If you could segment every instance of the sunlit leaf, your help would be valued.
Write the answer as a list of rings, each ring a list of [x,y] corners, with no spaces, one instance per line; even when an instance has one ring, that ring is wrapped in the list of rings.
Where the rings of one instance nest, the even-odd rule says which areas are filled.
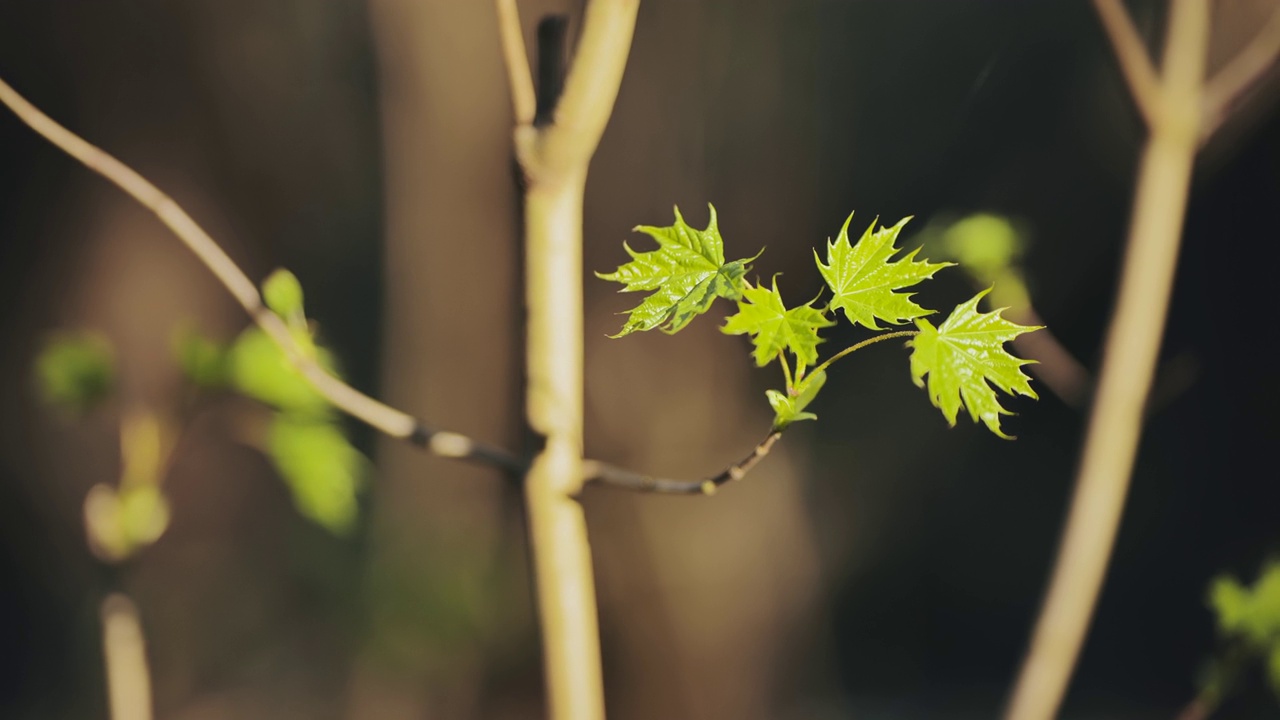
[[[726,334],[749,334],[755,346],[753,356],[757,365],[763,367],[785,349],[807,365],[815,365],[817,361],[818,329],[835,324],[808,303],[787,310],[776,286],[776,277],[771,288],[756,286],[743,287],[743,300],[738,301],[738,313],[727,318],[721,329]]]
[[[881,329],[879,322],[898,324],[933,313],[913,302],[911,293],[898,292],[930,278],[939,270],[952,264],[915,260],[918,248],[899,260],[891,260],[901,250],[895,246],[897,237],[909,218],[903,219],[893,226],[876,229],[874,220],[855,245],[849,242],[848,228],[852,218],[850,214],[835,240],[828,243],[826,265],[814,252],[818,268],[833,293],[829,308],[843,311],[850,322],[875,330]]]
[[[657,328],[669,333],[677,332],[698,315],[706,312],[717,297],[735,300],[740,299],[745,284],[743,278],[752,258],[725,263],[722,239],[718,229],[715,207],[711,206],[709,226],[703,231],[688,225],[676,207],[674,225],[665,227],[639,226],[634,230],[647,234],[658,243],[658,250],[637,252],[624,243],[624,248],[633,259],[610,274],[596,273],[599,278],[624,284],[622,292],[653,291],[642,303],[628,312],[628,320],[616,337]]]
[[[1004,349],[1003,344],[1022,334],[1039,328],[1019,325],[1001,317],[998,311],[984,313],[977,310],[978,301],[988,292],[984,290],[956,308],[937,329],[926,319],[915,320],[920,333],[908,342],[913,348],[910,362],[913,381],[922,388],[928,375],[927,389],[931,402],[941,410],[948,423],[954,426],[962,402],[974,422],[980,420],[997,436],[1008,439],[1000,428],[1000,415],[1011,414],[1000,405],[994,387],[1006,393],[1037,397],[1021,367],[1032,362],[1015,357]]]

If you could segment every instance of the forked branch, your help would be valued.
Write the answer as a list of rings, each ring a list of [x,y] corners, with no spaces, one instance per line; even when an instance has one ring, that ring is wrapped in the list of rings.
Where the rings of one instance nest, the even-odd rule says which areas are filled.
[[[1136,105],[1148,128],[1152,127],[1159,113],[1160,93],[1160,81],[1145,44],[1121,0],[1094,0],[1094,5],[1117,58],[1121,70]]]

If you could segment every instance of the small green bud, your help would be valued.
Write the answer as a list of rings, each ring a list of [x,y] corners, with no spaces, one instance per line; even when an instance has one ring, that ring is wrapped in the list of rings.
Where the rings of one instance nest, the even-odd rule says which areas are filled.
[[[300,283],[294,274],[284,268],[275,270],[263,283],[262,288],[265,303],[271,310],[287,320],[303,317],[303,293]]]

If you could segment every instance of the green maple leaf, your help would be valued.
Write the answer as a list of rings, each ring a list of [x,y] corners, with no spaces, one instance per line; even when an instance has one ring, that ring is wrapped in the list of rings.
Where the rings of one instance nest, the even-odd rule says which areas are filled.
[[[694,317],[707,311],[717,296],[732,300],[740,299],[745,285],[744,276],[753,258],[724,262],[723,241],[718,229],[715,207],[710,205],[710,221],[706,230],[699,230],[688,225],[675,207],[675,225],[663,227],[638,226],[634,230],[651,236],[660,245],[656,251],[636,252],[624,243],[624,247],[633,260],[609,274],[595,273],[599,278],[625,284],[620,292],[655,291],[629,312],[629,318],[620,332],[612,337],[621,337],[636,331],[645,331],[659,328],[668,333],[675,333],[687,325]]]
[[[850,322],[875,330],[881,329],[876,321],[897,324],[933,313],[911,301],[912,294],[896,292],[930,278],[939,270],[954,263],[933,263],[914,259],[919,250],[913,250],[900,260],[890,261],[901,250],[894,245],[899,232],[910,218],[905,218],[893,226],[876,229],[874,220],[855,245],[850,243],[847,230],[852,219],[852,213],[842,227],[836,239],[827,243],[827,264],[823,264],[815,250],[815,260],[822,275],[834,293],[830,306],[831,310],[842,309]]]
[[[750,334],[755,347],[753,355],[757,366],[764,367],[784,349],[788,350],[806,365],[815,365],[817,361],[818,329],[835,324],[818,310],[811,307],[812,302],[787,310],[776,286],[776,277],[771,289],[747,286],[743,287],[743,299],[738,302],[738,313],[727,318],[721,329],[726,334]]]
[[[977,311],[978,301],[989,292],[990,287],[957,307],[939,327],[935,328],[927,319],[915,320],[920,333],[908,343],[914,348],[910,360],[912,379],[917,386],[925,387],[925,375],[928,375],[928,393],[933,404],[941,410],[950,425],[954,426],[962,401],[974,422],[981,419],[991,431],[999,437],[1010,439],[1000,428],[1000,414],[1011,414],[1001,406],[992,385],[1006,393],[1037,397],[1021,367],[1034,361],[1021,360],[1004,350],[1003,344],[1021,334],[1040,328],[1019,325],[1000,317],[1000,310],[984,313]]]

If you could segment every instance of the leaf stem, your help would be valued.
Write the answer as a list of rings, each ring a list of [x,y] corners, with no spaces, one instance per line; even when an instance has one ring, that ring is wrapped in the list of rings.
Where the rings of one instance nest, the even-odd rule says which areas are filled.
[[[812,370],[810,374],[814,374],[824,371],[836,361],[856,351],[868,346],[887,340],[918,335],[920,331],[910,330],[906,330],[882,334],[865,340],[855,344],[842,350],[826,360]]]
[[[786,359],[785,352],[781,351],[778,354],[778,358],[780,362],[786,383],[786,389],[789,395],[793,393],[794,387],[793,377],[788,363]]]

